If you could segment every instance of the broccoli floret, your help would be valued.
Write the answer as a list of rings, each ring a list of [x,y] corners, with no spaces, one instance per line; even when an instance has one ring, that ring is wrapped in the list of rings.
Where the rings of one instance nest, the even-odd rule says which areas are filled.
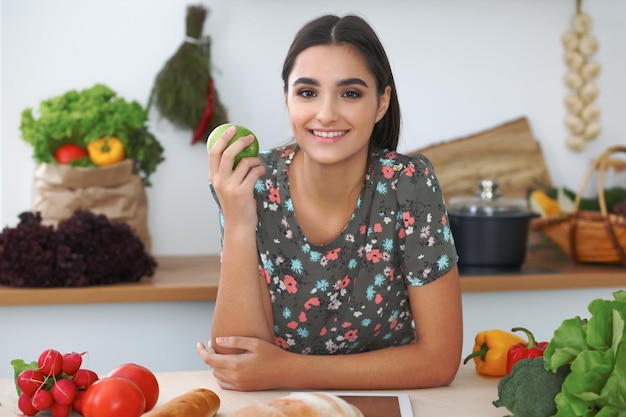
[[[530,359],[522,359],[513,366],[510,373],[502,378],[498,385],[498,400],[492,402],[497,407],[504,406],[512,413],[512,417],[548,417],[556,414],[557,410],[554,398],[561,390],[563,382],[570,371],[569,365],[564,365],[555,373],[544,368],[544,357],[539,357]]]

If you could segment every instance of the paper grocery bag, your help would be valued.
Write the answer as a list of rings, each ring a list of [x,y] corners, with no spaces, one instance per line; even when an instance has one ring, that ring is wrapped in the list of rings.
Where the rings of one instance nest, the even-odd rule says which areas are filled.
[[[139,176],[133,174],[133,163],[130,159],[111,166],[98,168],[72,167],[67,165],[45,164],[40,164],[35,171],[35,185],[37,193],[33,205],[33,212],[41,212],[42,224],[56,226],[58,222],[70,217],[76,209],[88,210],[98,214],[103,214],[111,221],[122,221],[127,223],[134,231],[144,244],[146,252],[150,254],[151,242],[147,220],[147,197],[144,186]]]

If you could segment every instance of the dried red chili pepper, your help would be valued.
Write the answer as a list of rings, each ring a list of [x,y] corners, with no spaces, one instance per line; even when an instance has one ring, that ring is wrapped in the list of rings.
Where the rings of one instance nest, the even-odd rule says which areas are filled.
[[[521,359],[532,358],[543,356],[544,352],[547,347],[549,342],[536,342],[534,335],[530,331],[525,328],[519,327],[510,329],[513,332],[522,331],[526,333],[528,341],[527,343],[519,343],[510,347],[507,356],[506,374],[508,375],[511,371],[513,365]]]
[[[214,82],[211,76],[208,80],[207,99],[205,108],[200,122],[194,133],[192,140],[192,145],[196,143],[202,139],[209,124],[212,118],[214,109]]]

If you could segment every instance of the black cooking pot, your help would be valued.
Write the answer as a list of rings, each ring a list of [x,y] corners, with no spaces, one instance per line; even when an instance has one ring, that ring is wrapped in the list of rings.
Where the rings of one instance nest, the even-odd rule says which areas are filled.
[[[525,199],[501,197],[497,189],[498,185],[497,181],[489,180],[480,180],[479,185],[479,191],[475,197],[460,197],[451,199],[448,210],[450,225],[459,257],[459,268],[468,270],[477,269],[491,269],[518,270],[525,260],[530,222],[537,214],[529,210]]]

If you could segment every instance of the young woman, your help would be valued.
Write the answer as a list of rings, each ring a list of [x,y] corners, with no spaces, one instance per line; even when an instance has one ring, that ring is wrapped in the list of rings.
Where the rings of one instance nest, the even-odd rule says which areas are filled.
[[[296,143],[261,154],[259,158],[244,158],[233,171],[234,156],[250,144],[252,137],[243,137],[227,148],[235,130],[227,130],[209,152],[211,188],[219,204],[222,230],[222,266],[209,347],[198,343],[198,352],[224,389],[257,390],[277,388],[328,389],[398,389],[449,385],[459,368],[462,343],[462,314],[457,257],[442,196],[433,168],[424,156],[407,157],[396,152],[400,128],[400,111],[394,82],[387,56],[374,31],[363,19],[350,15],[341,18],[328,15],[309,22],[296,34],[283,66],[284,94]]]

